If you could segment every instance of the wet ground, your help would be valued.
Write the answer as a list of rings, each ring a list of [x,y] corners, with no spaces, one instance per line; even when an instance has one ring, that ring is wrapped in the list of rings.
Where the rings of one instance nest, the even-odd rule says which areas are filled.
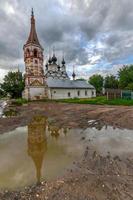
[[[20,127],[10,132],[4,134],[0,136],[0,156],[1,160],[0,165],[0,188],[3,189],[13,190],[18,189],[23,189],[24,187],[38,183],[42,180],[52,180],[62,175],[64,171],[68,166],[72,165],[73,161],[79,159],[82,155],[84,150],[84,146],[81,140],[80,129],[74,129],[60,128],[50,123],[47,118],[40,116],[35,116],[29,124],[25,127]]]
[[[32,102],[30,103],[19,107],[13,106],[11,105],[7,110],[6,108],[6,113],[9,113],[9,116],[6,118],[1,118],[0,121],[0,134],[6,132],[10,131],[18,127],[27,125],[35,114],[40,114],[48,117],[53,119],[60,127],[65,126],[72,128],[87,128],[88,126],[88,121],[93,119],[98,120],[102,123],[105,124],[110,125],[114,127],[122,128],[133,129],[133,107],[131,106],[117,106],[95,105],[90,105],[68,104],[62,103],[36,102]],[[12,112],[11,113],[17,113],[17,116],[10,116],[10,112],[11,110]]]
[[[4,189],[0,193],[0,199],[2,200],[33,199],[31,200],[42,199],[57,200],[61,199],[76,200],[133,200],[133,137],[132,124],[133,111],[132,107],[95,106],[81,105],[57,104],[45,103],[38,104],[34,103],[27,106],[17,108],[20,115],[12,118],[5,118],[0,120],[2,129],[1,130],[2,133],[7,132],[0,136],[0,155],[1,159],[0,170],[0,187]],[[10,122],[10,126],[4,127],[4,122]],[[6,132],[16,127],[20,127],[15,130]],[[37,172],[38,167],[41,171]]]

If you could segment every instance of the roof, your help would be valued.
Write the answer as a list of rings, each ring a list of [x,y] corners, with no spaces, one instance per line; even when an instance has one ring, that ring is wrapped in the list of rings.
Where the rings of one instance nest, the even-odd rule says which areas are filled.
[[[31,26],[30,33],[28,39],[26,43],[26,45],[29,44],[34,44],[41,47],[42,48],[39,42],[38,37],[36,31],[35,20],[33,11],[32,10],[31,21]]]
[[[46,82],[49,88],[62,88],[69,89],[67,88],[73,89],[71,88],[76,89],[76,88],[79,89],[95,89],[93,86],[85,81],[77,80],[73,80],[67,79],[63,80],[55,78],[50,78],[52,77],[48,78],[47,78]]]

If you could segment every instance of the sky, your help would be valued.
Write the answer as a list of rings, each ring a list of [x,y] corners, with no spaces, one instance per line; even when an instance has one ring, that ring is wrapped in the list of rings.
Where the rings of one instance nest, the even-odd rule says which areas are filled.
[[[9,70],[15,70],[19,67],[21,71],[24,71],[23,51],[23,47],[28,37],[30,29],[30,23],[31,9],[33,6],[36,20],[36,27],[39,40],[44,49],[44,57],[46,62],[49,54],[49,48],[51,53],[54,46],[55,48],[58,59],[59,64],[60,63],[64,52],[68,73],[71,77],[74,65],[77,76],[87,78],[96,73],[104,75],[109,74],[113,74],[117,75],[117,71],[124,65],[133,63],[133,0],[27,0],[0,0],[0,81]]]

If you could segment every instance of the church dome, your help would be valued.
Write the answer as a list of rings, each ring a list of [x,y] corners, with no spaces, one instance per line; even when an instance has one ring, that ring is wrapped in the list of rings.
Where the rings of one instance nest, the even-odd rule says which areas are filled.
[[[52,58],[52,62],[55,63],[57,62],[57,57],[56,59],[55,53]]]
[[[46,66],[46,70],[48,70],[48,63],[46,63],[45,68]]]
[[[66,63],[63,57],[62,64],[62,65],[66,65],[64,64]]]
[[[48,61],[50,65],[52,62],[52,60],[50,56]]]

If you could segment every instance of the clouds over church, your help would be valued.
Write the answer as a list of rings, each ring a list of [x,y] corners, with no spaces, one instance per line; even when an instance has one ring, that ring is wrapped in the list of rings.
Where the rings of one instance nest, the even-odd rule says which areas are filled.
[[[33,100],[40,99],[48,98],[49,99],[57,99],[78,98],[87,98],[92,97],[96,95],[95,88],[91,85],[85,81],[77,80],[75,79],[76,75],[74,71],[73,72],[72,77],[73,75],[73,80],[71,80],[67,73],[66,68],[66,63],[64,57],[62,59],[61,66],[59,63],[54,51],[52,56],[49,56],[49,58],[44,69],[43,65],[44,59],[44,50],[39,41],[36,30],[34,13],[32,9],[31,20],[31,24],[30,33],[27,41],[23,48],[24,52],[25,72],[25,89],[23,93],[23,97],[27,99]]]

